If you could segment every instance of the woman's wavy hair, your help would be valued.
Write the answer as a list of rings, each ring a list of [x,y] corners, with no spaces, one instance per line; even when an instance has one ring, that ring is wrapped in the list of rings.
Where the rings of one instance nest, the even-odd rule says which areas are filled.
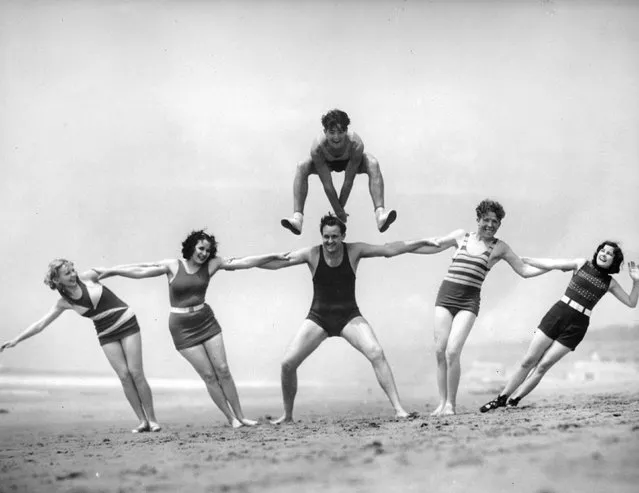
[[[190,233],[182,243],[182,257],[187,260],[193,256],[198,241],[205,240],[209,242],[211,246],[209,260],[213,259],[217,253],[217,243],[215,237],[207,233],[203,230],[197,230]]]
[[[44,278],[43,282],[52,290],[59,290],[58,286],[56,282],[59,276],[59,269],[64,266],[69,265],[74,268],[74,263],[66,259],[58,258],[51,261],[48,265],[47,271]]]
[[[615,274],[619,272],[624,261],[624,256],[622,251],[620,247],[617,243],[612,241],[606,240],[599,245],[596,249],[592,257],[591,261],[594,266],[600,270],[605,271],[609,274]],[[609,268],[605,269],[600,267],[597,263],[597,256],[600,250],[607,245],[613,247],[613,260]]]

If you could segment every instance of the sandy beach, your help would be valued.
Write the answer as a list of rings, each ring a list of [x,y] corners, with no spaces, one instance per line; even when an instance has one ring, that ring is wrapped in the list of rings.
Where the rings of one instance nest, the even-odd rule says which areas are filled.
[[[6,492],[132,492],[145,491],[232,492],[387,492],[391,491],[564,493],[571,492],[634,492],[639,481],[639,387],[636,382],[630,385],[586,383],[539,389],[522,407],[481,414],[476,409],[493,395],[472,393],[462,395],[458,416],[432,419],[428,414],[435,404],[435,399],[404,398],[406,407],[421,414],[410,421],[395,421],[389,406],[375,391],[370,399],[361,400],[361,390],[349,396],[323,389],[300,389],[295,425],[275,426],[268,424],[268,417],[277,417],[281,407],[277,389],[241,389],[246,415],[261,419],[258,427],[232,430],[202,391],[156,390],[156,407],[164,428],[160,433],[132,435],[129,430],[135,423],[119,389],[64,389],[3,391],[0,395],[0,436],[2,440],[1,491]]]
[[[480,414],[479,407],[494,397],[523,356],[543,316],[564,295],[571,273],[556,270],[527,280],[513,257],[590,260],[602,241],[622,244],[626,263],[639,261],[639,1],[527,0],[527,1],[0,1],[0,268],[6,286],[0,298],[0,345],[26,331],[33,336],[0,354],[0,493],[639,493],[639,311],[616,287],[594,307],[587,335],[576,351],[555,365],[532,395],[515,408]],[[463,237],[453,231],[477,232],[488,248],[489,275],[481,288],[481,309],[463,351],[457,416],[430,417],[436,405],[435,300],[454,256],[454,247],[435,255],[406,255],[357,261],[357,306],[368,319],[393,371],[403,406],[418,416],[400,422],[378,386],[370,362],[341,338],[330,338],[300,368],[294,424],[277,426],[270,424],[283,410],[279,386],[282,359],[311,307],[315,269],[293,262],[277,272],[266,267],[222,273],[231,265],[221,262],[206,294],[224,335],[222,347],[236,382],[246,417],[259,420],[259,426],[232,430],[211,401],[193,366],[177,352],[167,323],[171,307],[200,305],[203,292],[194,293],[193,304],[165,276],[132,280],[120,276],[104,277],[104,284],[134,311],[141,328],[145,370],[162,430],[157,433],[130,433],[138,423],[106,358],[90,319],[69,311],[57,318],[58,294],[41,282],[52,258],[71,259],[78,271],[183,257],[183,239],[199,229],[216,236],[218,258],[245,258],[275,252],[296,252],[324,241],[320,218],[330,211],[348,214],[346,243],[364,242],[373,245],[433,237]],[[334,107],[349,114],[348,139],[317,154],[316,142],[336,128],[320,120]],[[486,198],[501,202],[507,213],[486,230],[475,207]],[[375,213],[380,205],[399,214],[389,231],[379,232]],[[343,172],[328,173],[316,157],[309,178],[311,153],[347,163]],[[302,235],[294,235],[280,221],[297,211],[305,213]],[[614,277],[626,293],[634,283],[627,265]],[[96,311],[99,303],[93,293],[77,301]],[[130,368],[140,368],[137,358],[125,357]],[[508,248],[488,242],[495,234]]]

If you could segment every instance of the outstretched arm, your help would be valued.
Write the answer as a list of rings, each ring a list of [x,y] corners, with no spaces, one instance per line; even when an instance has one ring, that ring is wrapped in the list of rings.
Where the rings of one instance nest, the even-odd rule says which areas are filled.
[[[310,254],[312,247],[308,247],[288,253],[285,260],[279,259],[272,260],[259,266],[261,268],[271,270],[275,270],[311,262],[310,261]]]
[[[438,243],[436,239],[429,238],[425,239],[393,242],[382,245],[372,245],[364,243],[354,243],[356,253],[359,258],[381,257],[385,257],[389,258],[416,250],[417,248],[429,246],[433,247],[437,247]]]
[[[164,260],[154,263],[125,264],[107,268],[98,268],[94,269],[98,274],[98,279],[100,280],[108,277],[119,276],[136,279],[139,279],[155,277],[170,273],[169,264],[172,260]]]
[[[412,251],[411,253],[418,254],[433,254],[441,252],[449,248],[457,245],[459,240],[465,233],[465,231],[461,229],[458,229],[442,237],[435,238],[436,243],[438,243],[438,246],[422,246]]]
[[[634,261],[628,262],[629,274],[634,283],[630,294],[626,293],[625,291],[615,279],[612,279],[608,291],[611,293],[624,304],[632,308],[636,307],[639,299],[639,267]]]
[[[521,257],[521,259],[525,264],[542,269],[549,270],[560,270],[564,271],[577,270],[582,267],[586,260],[587,259],[560,259],[538,258]]]
[[[278,260],[284,262],[288,262],[289,260],[288,253],[272,253],[270,254],[252,256],[248,256],[239,258],[230,257],[226,258],[222,258],[217,268],[223,270],[236,270],[253,268],[262,266],[267,263]]]
[[[34,323],[13,339],[10,340],[4,343],[0,346],[0,352],[8,348],[12,348],[22,341],[31,337],[42,331],[46,327],[57,318],[58,318],[63,311],[67,309],[62,300],[61,300],[50,309],[48,313],[39,320]]]
[[[499,257],[505,260],[516,273],[523,278],[528,278],[538,276],[547,273],[548,269],[533,266],[526,263],[518,256],[511,249],[505,242],[501,242],[502,246],[501,247],[502,251],[500,252]]]

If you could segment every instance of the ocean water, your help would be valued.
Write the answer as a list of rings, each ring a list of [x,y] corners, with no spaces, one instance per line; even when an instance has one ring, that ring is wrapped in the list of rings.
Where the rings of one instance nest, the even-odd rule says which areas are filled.
[[[639,386],[639,340],[621,340],[617,338],[607,338],[607,333],[601,333],[594,337],[588,338],[572,353],[559,362],[545,377],[541,385],[577,385],[583,383],[627,382]],[[5,403],[14,399],[80,394],[121,392],[121,385],[115,374],[97,374],[70,372],[33,370],[17,368],[0,367],[0,400]],[[491,394],[502,388],[526,350],[529,342],[513,343],[509,342],[486,345],[467,345],[462,356],[462,377],[460,393],[481,394]],[[323,380],[306,380],[302,369],[299,375],[299,393],[302,398],[320,399],[325,401],[350,400],[385,399],[371,369],[354,379],[341,381],[328,377]],[[430,354],[431,361],[425,361],[418,373],[396,372],[396,380],[402,399],[432,399],[436,397],[435,370],[434,358]],[[208,399],[204,384],[199,378],[167,378],[147,377],[154,394],[171,394],[172,398],[190,400]],[[235,380],[243,401],[281,401],[280,380]]]

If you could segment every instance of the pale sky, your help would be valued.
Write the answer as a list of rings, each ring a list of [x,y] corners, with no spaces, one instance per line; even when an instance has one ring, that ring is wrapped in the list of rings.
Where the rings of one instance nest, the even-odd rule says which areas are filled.
[[[376,243],[443,234],[458,228],[475,229],[475,205],[486,196],[499,200],[508,212],[498,235],[522,256],[589,258],[598,242],[608,238],[621,241],[627,259],[639,260],[638,198],[639,176],[639,5],[632,2],[526,1],[508,2],[320,1],[141,1],[5,1],[0,6],[0,194],[3,235],[0,260],[7,285],[1,300],[0,340],[8,340],[44,314],[57,298],[41,281],[50,259],[68,257],[80,268],[177,257],[187,232],[205,227],[218,238],[221,256],[237,256],[293,249],[319,243],[317,223],[330,208],[317,179],[311,178],[304,235],[296,238],[279,225],[280,218],[292,212],[292,182],[296,162],[306,157],[323,113],[334,107],[347,111],[368,152],[379,158],[386,184],[386,204],[398,210],[399,221],[383,236],[376,231],[366,177],[357,178],[350,200],[347,240]],[[275,272],[256,270],[218,274],[212,279],[207,298],[222,326],[231,369],[237,380],[277,380],[283,351],[307,313],[312,295],[311,273],[303,266]],[[433,302],[453,251],[435,255],[363,260],[358,271],[358,302],[385,349],[399,381],[416,371],[433,372],[432,341]],[[557,272],[525,281],[505,264],[498,264],[485,281],[480,314],[468,344],[528,339],[545,311],[563,294],[570,275]],[[90,321],[67,312],[41,334],[0,355],[2,366],[111,373]],[[173,348],[168,328],[168,293],[165,278],[140,281],[111,278],[104,283],[134,308],[141,323],[146,372],[150,376],[196,377],[194,371]],[[349,378],[370,370],[366,361],[342,341],[330,340],[300,369],[300,379],[323,380],[328,368]],[[592,329],[611,323],[637,324],[639,315],[608,295],[595,307]],[[632,286],[626,270],[616,277],[627,290]]]

